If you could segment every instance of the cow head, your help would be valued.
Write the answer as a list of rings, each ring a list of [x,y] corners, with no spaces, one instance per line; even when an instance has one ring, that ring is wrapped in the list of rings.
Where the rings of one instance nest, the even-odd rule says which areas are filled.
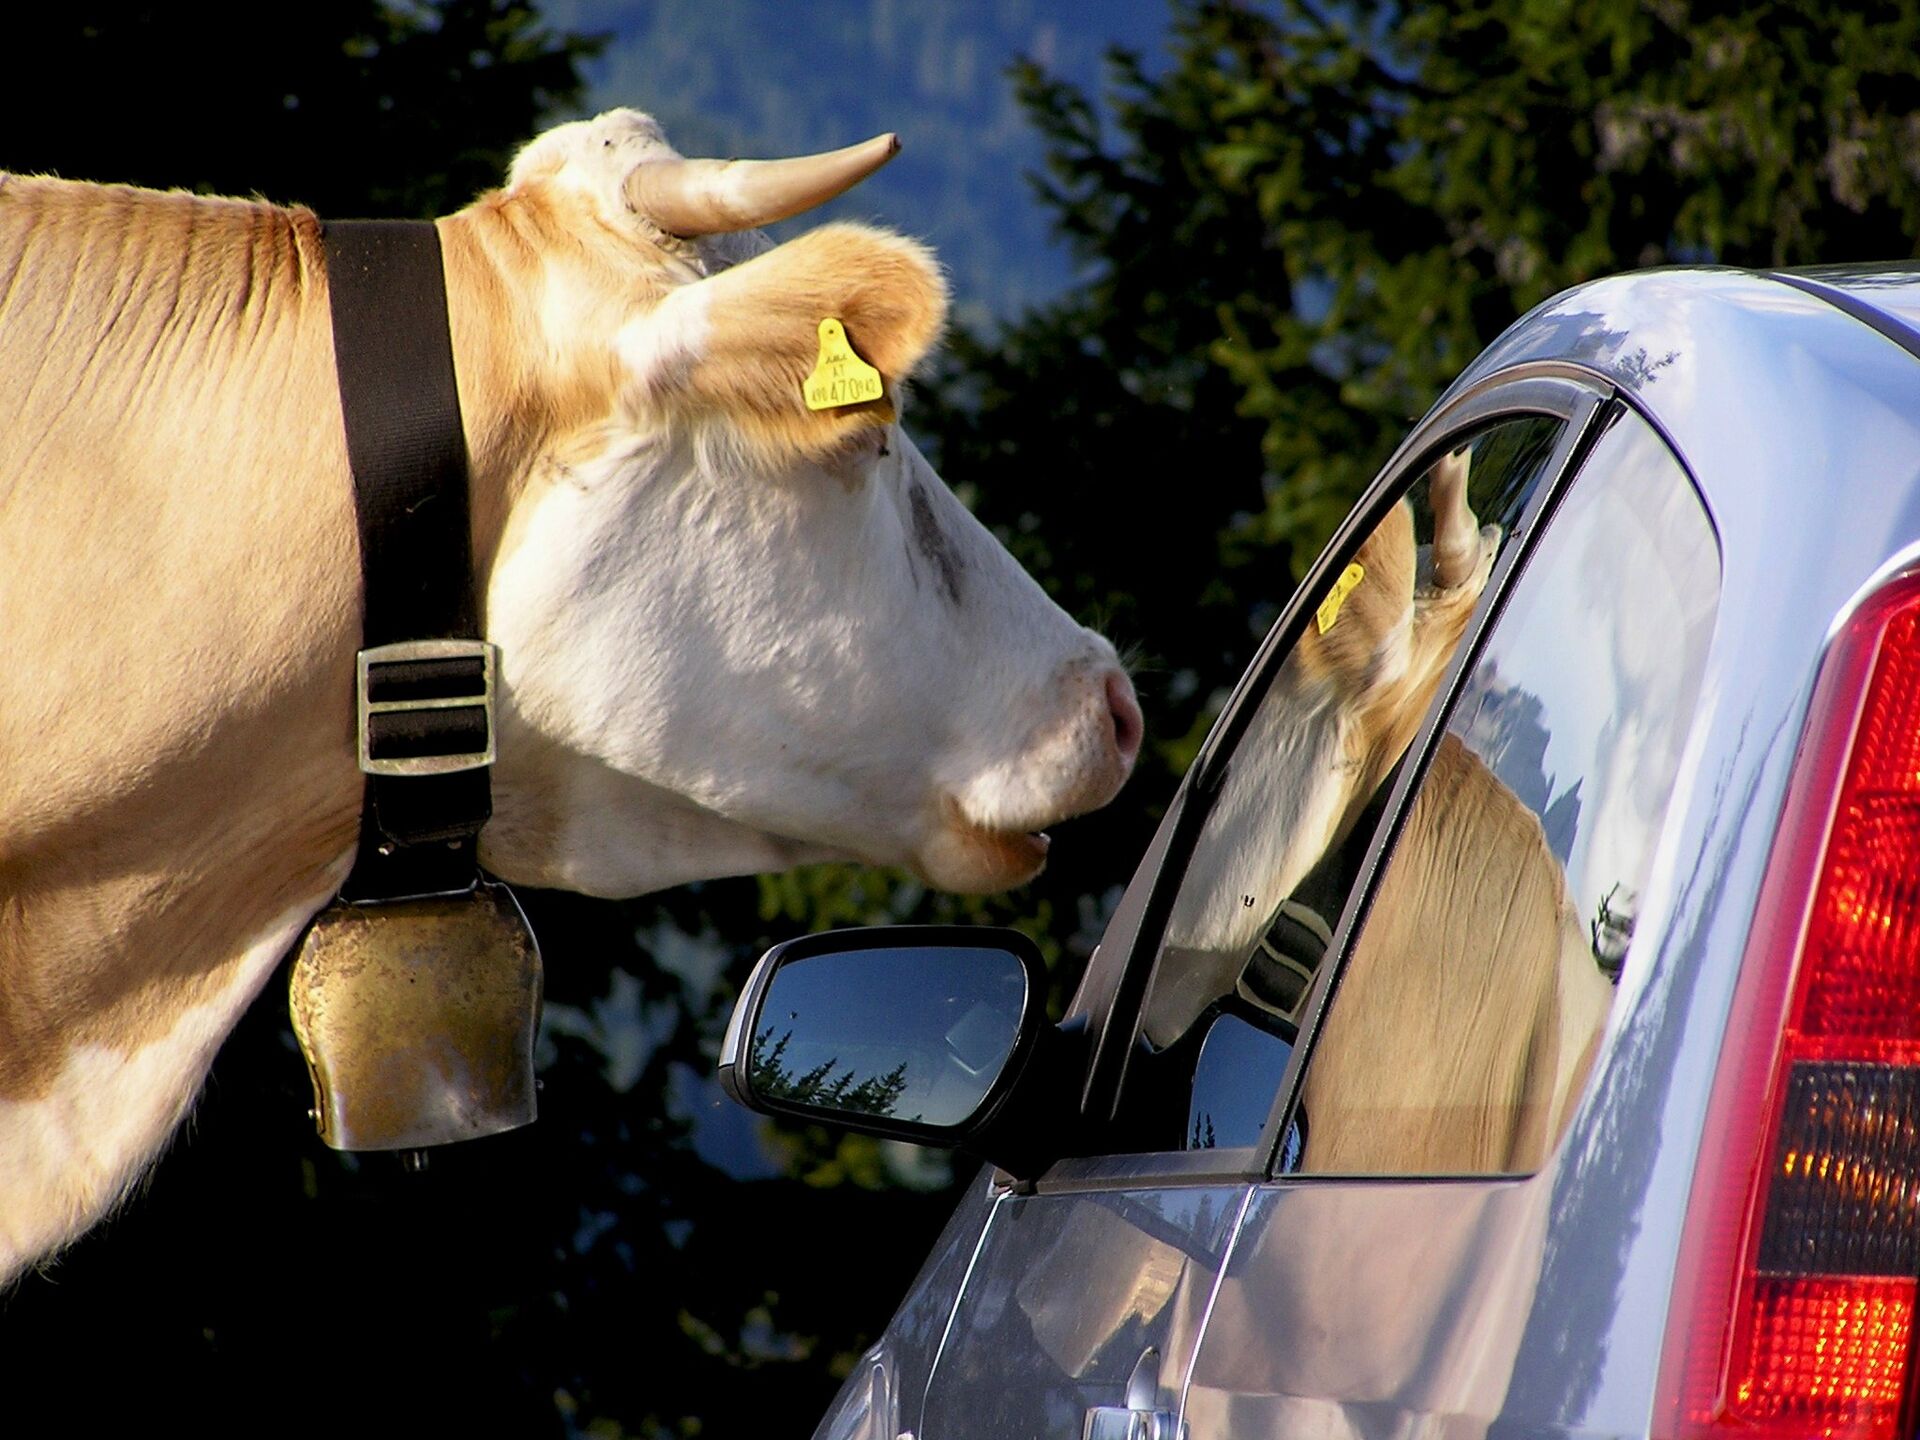
[[[489,638],[501,646],[504,716],[484,861],[505,878],[611,896],[835,856],[908,867],[939,888],[982,892],[1026,881],[1044,862],[1046,825],[1106,803],[1128,773],[1140,741],[1140,712],[1110,644],[1068,618],[953,496],[897,424],[904,382],[940,336],[947,304],[942,274],[921,244],[869,227],[830,224],[773,247],[746,228],[792,213],[848,184],[891,152],[890,138],[851,153],[759,167],[681,160],[649,117],[621,110],[547,132],[519,156],[506,187],[442,223],[448,263],[469,428]],[[839,321],[854,351],[881,374],[885,393],[866,403],[812,411],[802,398],[825,318]],[[461,290],[511,338],[462,334]]]
[[[1428,477],[1435,536],[1429,546],[1416,545],[1413,506],[1404,498],[1388,512],[1352,557],[1353,585],[1328,598],[1283,662],[1250,722],[1205,825],[1167,925],[1163,955],[1147,1005],[1143,1031],[1155,1045],[1171,1044],[1214,998],[1229,991],[1283,903],[1323,858],[1337,851],[1415,736],[1488,581],[1500,539],[1498,526],[1480,526],[1468,502],[1469,451],[1463,450],[1437,460]]]

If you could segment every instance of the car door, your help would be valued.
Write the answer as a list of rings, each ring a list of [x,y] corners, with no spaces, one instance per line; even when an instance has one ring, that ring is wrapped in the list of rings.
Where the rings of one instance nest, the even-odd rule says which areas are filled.
[[[1576,1434],[1597,1356],[1543,1347],[1557,1292],[1607,1261],[1584,1251],[1572,1187],[1559,1185],[1568,1135],[1608,1061],[1606,1042],[1620,978],[1649,895],[1676,882],[1657,850],[1694,717],[1720,593],[1720,560],[1711,520],[1684,470],[1651,424],[1619,405],[1605,413],[1576,473],[1548,502],[1478,635],[1462,647],[1435,711],[1412,748],[1332,934],[1275,1107],[1261,1126],[1270,1175],[1252,1191],[1195,1355],[1180,1413],[1191,1437]],[[1589,1154],[1610,1142],[1602,1115],[1578,1133]]]
[[[1225,711],[1107,930],[1069,1018],[1089,1027],[1090,1053],[1076,1152],[1027,1185],[1002,1182],[936,1354],[921,1406],[904,1405],[900,1425],[923,1440],[973,1434],[1125,1435],[1130,1411],[1164,1427],[1176,1422],[1200,1338],[1221,1298],[1245,1211],[1265,1195],[1298,1040],[1326,983],[1324,958],[1382,823],[1404,753],[1454,668],[1454,654],[1511,566],[1529,526],[1591,427],[1599,397],[1563,380],[1544,379],[1490,389],[1448,407],[1397,459],[1316,568]],[[1308,804],[1275,798],[1272,775],[1247,758],[1298,737],[1302,686],[1337,671],[1387,727],[1383,742],[1357,761],[1318,734],[1294,751],[1317,792]],[[1315,854],[1289,843],[1311,832]]]

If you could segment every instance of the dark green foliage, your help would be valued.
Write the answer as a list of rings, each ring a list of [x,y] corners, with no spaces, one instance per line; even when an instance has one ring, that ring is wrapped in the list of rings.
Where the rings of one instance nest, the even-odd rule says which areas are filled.
[[[499,182],[514,149],[534,134],[543,119],[582,96],[580,64],[600,48],[597,38],[555,35],[521,0],[332,0],[267,8],[237,0],[175,5],[136,0],[10,6],[3,38],[14,80],[0,89],[0,169],[304,203],[324,215],[431,216],[448,212]]]
[[[1102,622],[1135,656],[1153,750],[1105,833],[1128,841],[1093,872],[1120,879],[1138,831],[1129,811],[1164,798],[1278,603],[1399,438],[1465,364],[1519,314],[1566,286],[1623,268],[1685,261],[1764,266],[1913,256],[1920,236],[1920,5],[1687,5],[1676,0],[1471,0],[1463,5],[1174,4],[1172,60],[1160,69],[1115,53],[1105,110],[1028,64],[1013,72],[1023,103],[1048,139],[1049,167],[1038,186],[1087,277],[1080,289],[992,335],[962,334],[914,419],[952,480],[1072,610]],[[1057,913],[1071,913],[1072,898],[1043,884]]]

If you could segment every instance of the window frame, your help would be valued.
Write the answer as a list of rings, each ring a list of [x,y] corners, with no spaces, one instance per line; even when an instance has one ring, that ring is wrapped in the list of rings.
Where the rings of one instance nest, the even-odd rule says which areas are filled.
[[[1566,465],[1545,477],[1493,572],[1472,623],[1463,637],[1389,796],[1326,952],[1333,962],[1321,970],[1304,1005],[1298,1038],[1256,1147],[1265,1157],[1264,1182],[1400,1184],[1518,1182],[1541,1172],[1410,1173],[1292,1172],[1277,1169],[1286,1131],[1298,1110],[1304,1076],[1349,960],[1353,940],[1366,923],[1381,881],[1435,752],[1448,730],[1465,688],[1539,544],[1574,481],[1583,474],[1597,445],[1617,424],[1629,419],[1643,426],[1674,463],[1718,548],[1719,524],[1693,472],[1667,430],[1632,397],[1614,386],[1582,423],[1582,432]],[[1684,717],[1686,729],[1692,730],[1698,711]]]
[[[1578,366],[1538,362],[1497,373],[1446,398],[1403,440],[1297,587],[1232,691],[1170,804],[1161,830],[1147,850],[1154,868],[1136,917],[1117,913],[1101,945],[1124,946],[1126,955],[1114,957],[1118,980],[1089,1017],[1094,1036],[1082,1106],[1091,1134],[1109,1134],[1118,1108],[1127,1060],[1166,922],[1234,749],[1323,596],[1356,550],[1420,476],[1466,434],[1505,421],[1544,416],[1565,426],[1537,487],[1498,560],[1386,803],[1332,936],[1327,957],[1305,1000],[1300,1030],[1257,1145],[1230,1149],[1100,1153],[1062,1159],[1034,1184],[1036,1191],[1058,1193],[1148,1184],[1260,1183],[1270,1179],[1328,1001],[1419,783],[1470,669],[1547,517],[1599,437],[1625,406],[1611,380]]]

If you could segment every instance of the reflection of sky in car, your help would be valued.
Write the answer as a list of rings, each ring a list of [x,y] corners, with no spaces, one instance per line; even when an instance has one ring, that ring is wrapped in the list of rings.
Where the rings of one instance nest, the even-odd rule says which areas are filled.
[[[904,1086],[890,1112],[895,1118],[945,1126],[963,1121],[979,1102],[1013,1042],[1026,999],[1025,972],[1015,956],[993,949],[942,948],[906,951],[875,949],[809,957],[783,966],[774,979],[756,1028],[755,1062],[790,1029],[794,1037],[781,1057],[782,1068],[795,1079],[830,1062],[830,1080],[850,1072],[849,1087],[885,1077],[904,1063]]]
[[[1642,426],[1619,426],[1602,439],[1586,469],[1594,483],[1575,483],[1544,535],[1475,669],[1452,727],[1543,820],[1549,843],[1568,870],[1570,892],[1582,920],[1591,920],[1616,885],[1640,891],[1678,763],[1719,592],[1719,560],[1713,536],[1692,490],[1658,439]]]

